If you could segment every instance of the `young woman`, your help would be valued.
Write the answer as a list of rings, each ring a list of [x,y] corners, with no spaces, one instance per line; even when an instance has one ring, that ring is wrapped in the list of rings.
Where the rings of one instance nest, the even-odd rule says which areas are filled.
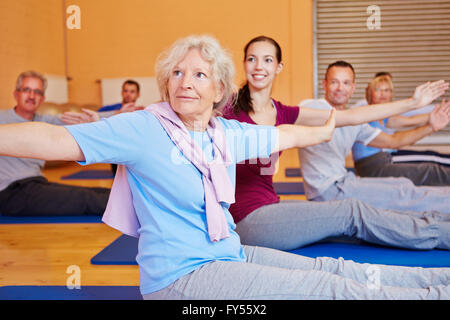
[[[297,200],[291,201],[280,201],[274,189],[272,181],[274,163],[278,158],[278,154],[273,154],[271,160],[248,161],[236,166],[236,201],[229,209],[237,224],[236,230],[244,244],[262,246],[285,250],[294,249],[331,236],[349,236],[380,244],[417,249],[431,249],[436,235],[430,233],[431,229],[439,230],[438,224],[450,224],[441,220],[450,221],[450,216],[446,214],[428,213],[407,213],[400,211],[378,209],[357,200],[348,200],[321,202],[314,202]],[[223,112],[225,117],[252,124],[278,125],[300,123],[310,125],[321,124],[317,119],[324,119],[329,111],[287,106],[271,98],[272,83],[283,68],[281,49],[277,42],[270,38],[262,36],[251,40],[244,48],[244,67],[247,81],[239,91],[234,105],[228,104]],[[354,124],[354,119],[368,119],[373,112],[373,108],[369,106],[356,109],[336,112],[336,125]],[[388,112],[395,112],[399,104],[386,104],[375,107]],[[434,222],[425,227],[426,223],[431,215]],[[424,230],[415,229],[415,225],[425,226]]]

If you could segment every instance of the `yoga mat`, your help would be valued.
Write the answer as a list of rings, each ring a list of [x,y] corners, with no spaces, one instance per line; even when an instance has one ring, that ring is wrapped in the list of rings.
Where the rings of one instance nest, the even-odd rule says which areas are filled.
[[[328,240],[330,241],[317,243],[290,251],[289,252],[313,258],[325,256],[336,258],[342,257],[346,260],[352,260],[356,262],[378,264],[421,267],[450,267],[450,251],[442,250],[429,250],[425,251],[401,249],[374,245],[357,240],[350,240],[346,241],[338,240]],[[92,264],[113,265],[136,265],[136,259],[138,244],[138,239],[126,235],[122,235],[90,260]]]
[[[94,179],[113,179],[114,175],[112,171],[110,170],[82,170],[75,173],[64,176],[61,177],[62,180],[75,180]]]
[[[98,265],[137,265],[136,258],[138,251],[138,238],[133,237],[126,235],[121,235],[115,240],[96,255],[91,259],[91,264]]]
[[[102,216],[57,216],[59,217],[52,216],[26,217],[28,216],[20,217],[0,216],[0,224],[19,224],[42,223],[101,223]]]
[[[285,176],[288,177],[302,177],[300,168],[286,168],[285,171]],[[356,173],[355,169],[353,168],[345,168],[349,171],[353,171],[351,172]]]
[[[276,182],[274,183],[273,183],[276,193],[280,195],[301,195],[305,193],[304,188],[304,186],[302,182]]]
[[[318,243],[289,251],[289,252],[313,258],[325,256],[335,258],[343,257],[346,260],[352,260],[356,262],[363,263],[379,264],[418,267],[450,267],[450,251],[444,250],[415,250],[401,249],[375,245],[364,243],[359,244],[355,243],[331,242],[326,242],[322,243]]]
[[[301,177],[301,170],[298,168],[286,168],[285,171],[285,176],[288,177]]]
[[[140,293],[138,286],[81,286],[80,289],[70,289],[65,286],[4,286],[0,288],[0,300],[142,300],[142,296]]]

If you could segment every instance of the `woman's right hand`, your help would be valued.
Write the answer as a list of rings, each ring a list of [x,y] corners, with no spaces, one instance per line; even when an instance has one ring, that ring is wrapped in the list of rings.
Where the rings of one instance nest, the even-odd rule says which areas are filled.
[[[322,142],[327,142],[331,140],[332,138],[336,123],[336,110],[337,109],[333,108],[330,110],[330,114],[328,119],[323,127],[324,133],[324,141]]]

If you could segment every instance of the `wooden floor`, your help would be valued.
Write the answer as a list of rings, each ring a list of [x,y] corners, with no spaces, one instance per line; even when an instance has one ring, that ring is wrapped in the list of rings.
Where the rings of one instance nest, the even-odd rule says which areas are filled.
[[[138,266],[110,266],[92,265],[89,260],[105,247],[122,234],[102,223],[81,223],[79,224],[0,224],[0,286],[13,285],[60,285],[65,286],[72,273],[69,268],[73,266],[79,267],[81,275],[81,286],[96,285],[124,285],[137,286],[139,282]],[[44,174],[51,181],[76,185],[110,187],[113,180],[60,180],[62,176],[84,169],[108,169],[109,165],[102,164],[87,166],[81,166],[75,163],[63,163],[46,167]],[[285,167],[298,167],[299,163],[296,150],[286,150],[280,158],[278,170],[274,177],[274,181],[301,181],[301,178],[287,178],[284,174]],[[282,196],[281,199],[304,199],[304,196]]]
[[[11,285],[66,285],[68,278],[73,274],[71,270],[67,273],[69,267],[78,266],[81,274],[81,285],[138,285],[139,281],[138,266],[101,266],[89,264],[91,258],[122,234],[102,223],[77,223],[75,224],[0,224],[0,286]],[[110,187],[113,180],[61,180],[60,177],[85,168],[75,163],[69,163],[62,165],[44,169],[45,176],[52,181],[76,185]],[[91,169],[108,169],[108,165],[101,164],[99,165],[87,166]]]

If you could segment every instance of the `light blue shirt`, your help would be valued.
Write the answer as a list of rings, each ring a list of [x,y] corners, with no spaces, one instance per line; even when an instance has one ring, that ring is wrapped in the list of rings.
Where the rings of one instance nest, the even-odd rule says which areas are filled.
[[[66,127],[76,140],[85,156],[84,164],[104,162],[122,164],[126,166],[128,180],[132,194],[133,202],[141,227],[137,260],[140,271],[140,288],[143,295],[162,289],[206,263],[217,260],[236,261],[245,261],[246,257],[241,246],[239,237],[235,231],[235,225],[226,205],[222,205],[229,227],[230,237],[217,242],[211,242],[208,235],[205,210],[205,197],[201,173],[184,156],[174,144],[153,114],[145,110],[117,115],[97,122]],[[233,162],[227,169],[234,188],[235,182],[235,164],[246,159],[261,157],[269,157],[277,139],[277,132],[274,126],[255,126],[232,120],[218,118],[223,126],[227,139],[227,146]],[[207,132],[191,134],[197,144],[201,145],[208,158],[213,159],[211,141]]]
[[[383,152],[387,152],[391,153],[397,150],[391,149],[382,149],[373,147],[359,143],[355,143],[352,148],[352,153],[353,159],[355,162],[362,159],[366,158],[383,151]],[[389,119],[388,118],[383,120],[383,125],[378,122],[380,121],[374,121],[369,123],[372,127],[381,129],[383,131],[389,133],[393,133],[394,131],[395,130],[390,130],[386,126],[387,123]]]

